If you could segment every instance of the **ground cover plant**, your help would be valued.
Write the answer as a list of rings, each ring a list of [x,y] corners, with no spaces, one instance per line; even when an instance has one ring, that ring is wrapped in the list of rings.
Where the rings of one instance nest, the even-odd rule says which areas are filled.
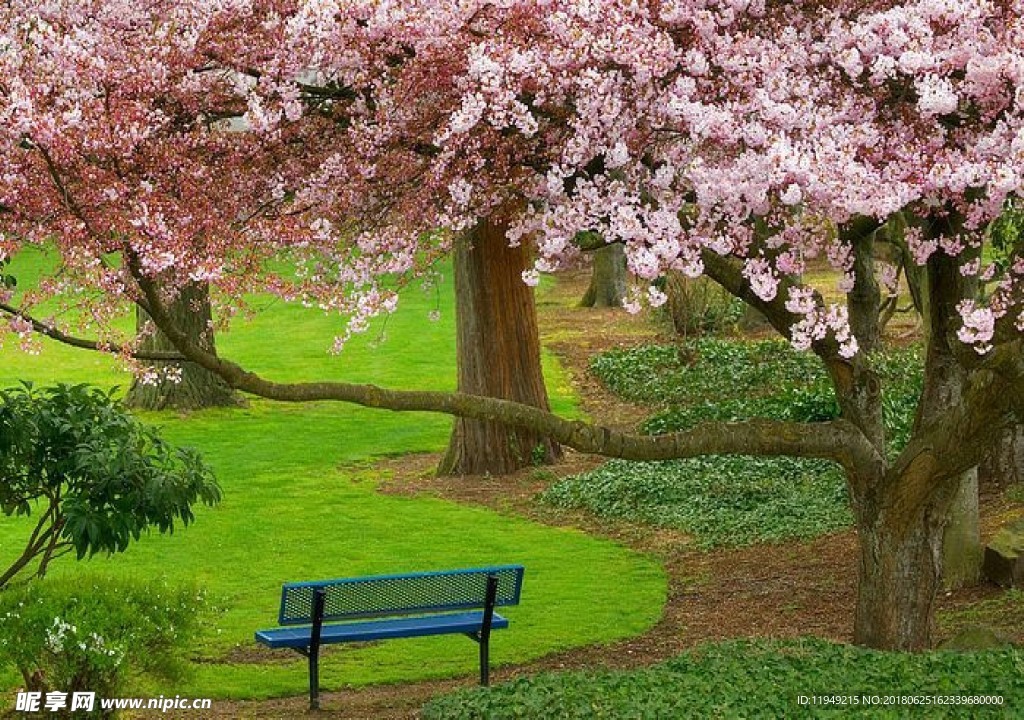
[[[597,469],[559,481],[542,494],[542,500],[556,507],[585,509],[600,516],[679,529],[693,535],[700,547],[809,538],[853,525],[845,478],[839,466],[823,460],[732,455],[654,462],[609,461]],[[757,417],[800,422],[824,422],[839,417],[839,405],[819,363],[780,340],[747,341],[740,339],[703,338],[674,345],[648,344],[608,351],[594,357],[589,369],[621,398],[662,408],[641,425],[644,432],[655,434],[685,430],[705,421],[738,422]],[[899,453],[909,436],[915,406],[921,390],[922,364],[918,348],[904,348],[875,353],[870,360],[886,382],[883,406],[891,453]]]
[[[423,569],[435,569],[518,561],[527,567],[523,604],[510,613],[514,629],[495,640],[491,653],[496,666],[539,656],[557,649],[639,633],[656,621],[665,598],[665,577],[657,563],[611,542],[433,498],[385,496],[375,492],[379,476],[366,469],[383,456],[440,451],[448,436],[451,421],[437,415],[395,414],[317,403],[286,406],[256,399],[245,408],[209,410],[191,414],[139,413],[173,444],[197,448],[223,488],[223,500],[216,509],[198,508],[194,525],[171,536],[145,536],[118,557],[54,563],[46,578],[72,580],[87,567],[90,576],[129,581],[164,580],[171,585],[190,583],[206,589],[216,612],[205,624],[189,653],[202,661],[191,666],[191,679],[175,685],[173,691],[211,697],[264,697],[299,694],[306,685],[306,662],[296,654],[256,652],[251,633],[274,625],[282,581]],[[410,287],[405,310],[389,319],[383,344],[378,327],[339,358],[328,354],[322,341],[334,322],[320,313],[256,297],[252,303],[260,312],[245,326],[218,339],[224,348],[263,369],[289,378],[315,372],[367,382],[441,388],[454,385],[450,286],[445,283],[439,296]],[[405,641],[329,650],[323,660],[322,680],[325,688],[474,673],[476,649],[464,637]],[[109,357],[48,343],[34,356],[5,346],[0,365],[0,387],[24,378],[42,383],[91,381],[105,387],[126,387],[128,378]],[[0,562],[14,558],[28,529],[25,520],[4,518],[0,525]],[[545,365],[556,408],[572,414],[575,401],[557,363],[547,358]],[[31,254],[18,257],[12,268],[21,281],[32,277],[46,258]],[[623,580],[628,585],[597,608],[587,598]],[[22,681],[14,668],[0,669],[0,688],[13,688]],[[426,319],[434,308],[441,311],[437,323]]]
[[[464,690],[434,700],[424,707],[424,720],[453,720],[521,718],[560,720],[599,718],[817,718],[821,717],[924,718],[999,718],[1013,716],[1024,706],[1024,654],[1014,649],[980,652],[931,652],[912,654],[880,652],[813,639],[792,640],[740,640],[699,647],[665,663],[638,671],[553,673],[518,679],[486,690]],[[948,698],[965,695],[973,697],[1002,697],[1002,705],[928,705],[908,707],[898,703],[901,696]],[[799,704],[799,696],[856,696],[857,706]]]
[[[681,530],[693,536],[696,546],[707,548],[810,538],[849,527],[853,521],[844,479],[836,467],[824,461],[800,461],[788,458],[759,458],[747,456],[712,456],[700,458],[654,462],[609,461],[597,469],[556,482],[541,497],[544,502],[560,508],[582,508],[599,516]]]
[[[678,344],[646,344],[607,351],[594,357],[589,369],[610,389],[624,399],[664,408],[645,422],[642,429],[653,434],[685,430],[704,420],[737,421],[758,417],[805,422],[821,422],[838,418],[840,408],[823,367],[812,355],[794,350],[790,344],[780,339],[751,341],[719,338],[702,338]],[[871,354],[867,360],[883,382],[882,410],[889,443],[889,453],[894,455],[904,448],[912,427],[916,403],[922,391],[924,362],[919,346],[883,348]]]

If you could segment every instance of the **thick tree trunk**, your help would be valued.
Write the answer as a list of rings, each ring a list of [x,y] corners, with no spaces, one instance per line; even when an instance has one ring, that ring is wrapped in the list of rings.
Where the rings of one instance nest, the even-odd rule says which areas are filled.
[[[154,371],[149,381],[134,380],[124,400],[129,407],[153,410],[173,409],[178,410],[193,410],[212,407],[235,406],[241,404],[241,399],[220,376],[192,362],[147,362]],[[208,284],[189,284],[168,307],[178,327],[203,349],[214,352],[215,347]],[[176,348],[159,329],[153,329],[141,343],[140,350],[146,352],[173,352]],[[149,325],[150,319],[144,310],[137,308],[136,315],[137,327],[140,332]],[[174,376],[180,376],[180,381],[174,382]]]
[[[850,311],[849,318],[851,329],[858,342],[859,348],[863,353],[870,353],[878,347],[881,338],[878,320],[882,303],[880,288],[875,277],[874,248],[874,234],[853,230],[843,234],[850,238],[853,248],[853,268],[855,280],[854,285],[848,294],[847,300]]]
[[[886,650],[918,651],[930,648],[935,600],[940,587],[943,533],[949,504],[949,493],[933,495],[927,503],[908,507],[897,501],[896,493],[908,482],[927,482],[920,479],[901,478],[884,482],[881,487],[890,488],[888,494],[879,496],[879,507],[869,509],[862,506],[858,523],[858,536],[860,547],[860,567],[854,638],[857,644]]]
[[[620,243],[613,243],[595,251],[593,255],[593,270],[589,287],[580,303],[582,307],[621,307],[625,299],[627,283],[627,268],[624,245]]]
[[[454,272],[456,296],[458,374],[459,392],[517,401],[547,410],[549,405],[541,369],[540,344],[532,289],[523,282],[522,273],[528,264],[524,247],[509,248],[504,225],[492,220],[484,220],[456,243]],[[531,463],[549,463],[559,456],[560,448],[554,441],[533,431],[515,428],[496,422],[456,418],[446,454],[437,470],[440,475],[481,474],[503,475],[513,472]]]

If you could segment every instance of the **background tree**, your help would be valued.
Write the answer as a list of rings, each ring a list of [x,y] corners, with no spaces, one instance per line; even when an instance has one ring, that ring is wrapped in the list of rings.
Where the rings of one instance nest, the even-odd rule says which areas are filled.
[[[156,410],[172,409],[188,411],[211,407],[226,407],[240,405],[241,399],[219,376],[193,363],[178,361],[154,361],[143,362],[145,367],[134,378],[125,396],[125,404],[132,408]],[[176,324],[191,337],[192,342],[210,352],[215,352],[214,328],[208,285],[204,283],[194,283],[184,287],[168,308]],[[141,354],[153,352],[177,353],[174,347],[153,323],[143,309],[136,307],[136,328],[142,339],[136,344]]]
[[[522,273],[528,268],[526,248],[508,248],[504,225],[492,218],[480,222],[455,244],[454,262],[457,326],[458,390],[463,393],[512,400],[544,410],[550,410],[542,373],[539,335],[532,289],[522,282]],[[531,463],[548,463],[560,455],[559,445],[535,431],[508,426],[499,422],[456,417],[451,439],[437,470],[441,475],[481,474],[506,475]]]
[[[35,516],[37,520],[22,552],[0,576],[0,589],[25,568],[35,563],[34,575],[43,577],[53,560],[73,550],[79,559],[99,553],[122,552],[150,528],[172,533],[176,522],[187,525],[194,520],[193,505],[200,501],[211,506],[220,500],[220,490],[210,471],[193,450],[171,448],[152,428],[142,425],[112,400],[110,394],[93,387],[60,385],[39,389],[28,386],[0,391],[0,507],[7,516]]]
[[[621,307],[626,299],[628,275],[624,248],[621,243],[612,243],[593,251],[592,271],[590,283],[580,303],[582,307]]]

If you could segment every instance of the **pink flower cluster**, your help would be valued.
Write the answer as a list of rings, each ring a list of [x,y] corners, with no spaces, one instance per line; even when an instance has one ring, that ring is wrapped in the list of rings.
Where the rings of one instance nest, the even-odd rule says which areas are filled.
[[[257,285],[294,301],[350,317],[349,333],[364,329],[370,317],[395,307],[385,277],[424,274],[451,246],[451,238],[485,216],[499,214],[510,222],[509,241],[534,243],[537,261],[524,282],[577,261],[573,238],[584,230],[625,245],[629,269],[645,287],[668,270],[702,274],[701,254],[710,251],[736,258],[755,295],[769,302],[783,277],[797,278],[809,259],[823,258],[843,274],[842,290],[854,284],[851,248],[836,240],[836,230],[858,216],[912,218],[905,242],[919,264],[937,252],[964,257],[1024,182],[1024,1],[911,0],[769,3],[758,0],[462,0],[442,4],[434,0],[158,0],[143,4],[119,0],[10,1],[0,8],[0,169],[0,251],[57,238],[70,279],[105,291],[108,304],[138,292],[122,266],[105,264],[108,252],[127,254],[172,291],[186,282],[209,281],[230,309]],[[788,298],[802,318],[792,331],[795,345],[833,336],[846,356],[857,351],[845,314],[801,294]],[[988,307],[993,316],[1019,315],[1021,273],[1010,269]],[[989,343],[986,306],[964,304],[962,339],[980,349]],[[927,236],[914,228],[951,214],[964,219],[956,237]],[[266,275],[269,259],[293,260],[297,274]],[[663,302],[660,292],[640,289],[630,304]]]

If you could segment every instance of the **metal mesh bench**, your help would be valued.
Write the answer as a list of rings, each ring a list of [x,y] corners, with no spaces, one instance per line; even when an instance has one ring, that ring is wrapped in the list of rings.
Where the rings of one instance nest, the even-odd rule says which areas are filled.
[[[321,645],[328,644],[447,634],[465,634],[479,644],[481,685],[487,685],[489,678],[489,637],[492,630],[508,627],[508,620],[493,611],[495,607],[519,604],[524,568],[518,564],[469,569],[360,577],[323,581],[286,583],[283,587],[278,622],[282,627],[255,632],[255,640],[272,648],[290,648],[309,658],[310,709],[319,708],[319,650]]]

